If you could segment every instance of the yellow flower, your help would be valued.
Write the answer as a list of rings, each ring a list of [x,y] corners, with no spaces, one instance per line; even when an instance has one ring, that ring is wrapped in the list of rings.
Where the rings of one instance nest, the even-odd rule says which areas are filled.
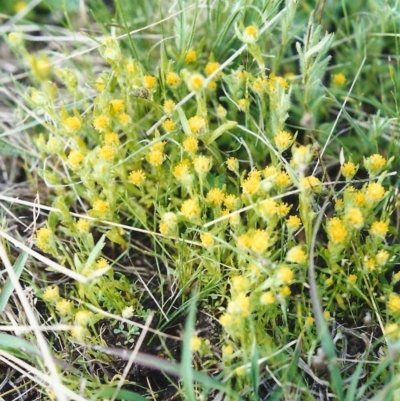
[[[227,345],[223,347],[223,354],[226,355],[232,355],[234,351],[232,346],[231,345]]]
[[[291,181],[289,175],[284,171],[282,171],[278,173],[277,174],[274,181],[276,185],[279,189],[283,189],[287,187],[291,184]]]
[[[100,115],[93,120],[93,125],[96,130],[100,132],[103,132],[107,130],[109,125],[109,120],[106,116]]]
[[[348,233],[348,232],[343,222],[340,218],[336,217],[332,217],[329,221],[327,225],[327,230],[328,236],[333,243],[341,243],[345,241],[347,237]]]
[[[174,110],[175,104],[176,103],[172,100],[166,100],[164,103],[164,112],[168,115],[172,114]]]
[[[125,103],[123,99],[114,99],[110,101],[110,103],[114,112],[119,113],[120,113],[125,110]]]
[[[197,156],[193,161],[194,168],[196,172],[199,176],[203,176],[209,172],[212,166],[212,159],[208,157],[204,156]]]
[[[95,85],[95,89],[99,92],[103,91],[105,88],[106,84],[105,80],[103,76],[99,76],[96,80]]]
[[[326,320],[329,320],[331,316],[329,311],[324,311],[323,314]]]
[[[293,280],[294,276],[294,274],[290,267],[286,266],[283,266],[279,268],[277,272],[277,277],[279,284],[283,283],[284,284],[291,284]]]
[[[70,117],[68,117],[64,120],[64,124],[65,130],[69,133],[74,133],[78,131],[82,126],[82,122],[81,121],[78,117],[74,116]]]
[[[244,99],[239,99],[237,102],[238,108],[242,111],[246,111],[248,106],[250,102],[248,99],[242,98]]]
[[[209,233],[204,233],[200,235],[201,242],[204,247],[209,248],[207,247],[212,247],[214,244],[214,240],[213,236]]]
[[[184,150],[189,153],[193,154],[197,152],[198,148],[198,140],[193,137],[188,137],[183,141],[182,145]]]
[[[322,184],[320,180],[317,177],[313,176],[309,176],[302,179],[302,187],[305,189],[310,189],[316,191],[320,191],[322,188]]]
[[[350,225],[357,229],[361,229],[363,225],[364,221],[364,218],[362,213],[359,208],[352,208],[347,211],[346,215],[346,219]]]
[[[109,267],[109,265],[106,259],[102,257],[96,261],[95,267],[100,270],[103,269],[105,269]]]
[[[168,86],[175,87],[179,85],[181,80],[180,79],[179,75],[174,72],[168,72],[166,76],[166,83]]]
[[[76,224],[78,231],[86,233],[89,232],[90,226],[91,225],[89,220],[85,219],[79,219]]]
[[[146,89],[150,90],[155,88],[157,83],[157,82],[156,78],[150,75],[145,75],[143,78],[143,84]]]
[[[73,167],[79,166],[82,162],[84,160],[84,156],[80,151],[76,150],[72,150],[69,154],[68,156],[68,160],[69,164]]]
[[[379,154],[374,154],[367,158],[364,158],[364,165],[368,172],[370,176],[373,176],[377,174],[386,166],[387,162],[387,161],[384,157]]]
[[[276,201],[272,199],[265,199],[258,204],[256,208],[257,211],[263,219],[267,220],[267,221],[275,216],[278,212],[278,205]]]
[[[245,317],[249,316],[250,312],[250,298],[244,293],[242,292],[237,294],[237,296],[228,303],[228,308],[227,306],[228,313],[233,314],[238,314],[244,317]]]
[[[379,250],[375,257],[375,259],[378,265],[382,267],[383,266],[385,266],[389,258],[389,253],[385,250]]]
[[[197,217],[199,217],[200,213],[200,209],[199,204],[197,199],[195,199],[191,198],[191,199],[186,200],[182,203],[181,210],[182,214],[187,218],[191,219]]]
[[[128,177],[129,182],[137,186],[141,186],[144,182],[146,178],[146,177],[145,173],[141,170],[137,170],[135,171],[131,171]]]
[[[106,162],[110,162],[114,159],[115,155],[115,150],[113,147],[106,145],[98,149],[99,156]]]
[[[399,296],[395,294],[391,294],[389,297],[389,299],[387,305],[389,310],[396,313],[400,311],[400,296]]]
[[[350,283],[350,284],[354,285],[355,284],[357,280],[357,276],[353,274],[350,274],[348,278],[348,279]]]
[[[247,234],[241,234],[237,239],[237,245],[239,249],[249,249],[251,244],[251,237]]]
[[[352,162],[346,162],[348,163],[344,163],[341,167],[341,173],[346,179],[347,180],[351,180],[354,176],[356,173],[358,169],[358,165],[356,165]]]
[[[124,125],[127,125],[131,120],[130,116],[126,113],[121,113],[118,117],[119,122]]]
[[[235,276],[231,278],[232,284],[232,288],[233,290],[238,292],[242,292],[246,290],[248,286],[248,280],[243,276]]]
[[[275,176],[277,173],[277,168],[275,166],[269,165],[270,166],[266,166],[262,171],[262,175],[266,178],[269,178]]]
[[[252,236],[250,245],[250,249],[255,252],[258,253],[262,253],[268,248],[269,244],[269,236],[267,232],[263,230],[256,230]]]
[[[232,316],[228,313],[224,315],[221,315],[219,319],[219,323],[220,323],[222,327],[227,327],[231,325],[232,321]]]
[[[93,210],[99,213],[104,214],[108,211],[108,203],[102,200],[98,200],[93,203]]]
[[[279,291],[279,292],[283,297],[287,297],[291,295],[291,291],[289,286],[283,286]]]
[[[386,325],[384,328],[384,332],[386,336],[392,339],[398,339],[400,334],[399,328],[398,324],[394,323],[393,323]]]
[[[215,91],[217,87],[217,85],[215,81],[210,81],[208,84],[207,89],[210,91]]]
[[[93,315],[92,312],[85,310],[80,310],[82,311],[78,311],[75,315],[75,320],[74,318],[75,323],[81,326],[86,326],[90,321]]]
[[[238,159],[234,157],[231,157],[227,159],[225,163],[226,163],[228,170],[232,171],[233,172],[238,172],[239,166]]]
[[[193,352],[198,352],[202,344],[202,339],[200,337],[196,336],[192,336],[190,344],[190,347]]]
[[[206,122],[204,118],[200,116],[196,115],[197,116],[192,117],[188,120],[188,124],[190,129],[192,133],[199,134],[203,133],[205,131],[206,127]]]
[[[62,315],[66,315],[71,312],[72,308],[72,304],[71,301],[61,298],[60,300],[56,302],[56,310]]]
[[[294,167],[295,168],[299,168],[303,166],[307,166],[311,161],[313,157],[313,152],[310,145],[306,146],[301,145],[301,146],[296,147],[292,147],[292,153],[293,157],[292,158],[291,163]]]
[[[200,91],[203,87],[204,83],[204,77],[200,74],[196,73],[191,75],[188,82],[188,87],[190,91],[194,91],[196,92]]]
[[[185,63],[187,64],[194,63],[197,59],[197,55],[195,50],[191,49],[189,49],[186,54],[185,59]]]
[[[52,238],[52,232],[49,228],[45,227],[43,227],[36,231],[36,246],[44,252],[49,253],[51,249],[50,241]]]
[[[163,152],[159,150],[150,150],[150,151],[147,156],[147,159],[149,163],[155,167],[157,167],[161,166],[164,161],[165,157]]]
[[[267,291],[262,294],[260,298],[260,303],[263,305],[271,305],[275,303],[275,296],[273,292],[271,291]]]
[[[43,300],[46,302],[57,302],[57,301],[59,298],[59,287],[55,285],[56,286],[52,286],[46,287],[46,288],[43,293]]]
[[[235,195],[231,194],[229,194],[225,196],[224,202],[224,206],[229,210],[234,210],[237,208],[238,204],[238,199]]]
[[[258,38],[259,33],[258,28],[252,25],[250,25],[246,27],[243,33],[243,42],[252,44],[256,42]]]
[[[388,226],[385,222],[381,221],[376,221],[371,225],[370,234],[373,236],[383,239],[386,235],[388,231]]]
[[[286,256],[286,260],[289,262],[293,263],[304,264],[307,260],[307,255],[300,245],[291,248],[288,252]]]
[[[208,62],[206,66],[205,67],[205,72],[207,76],[209,76],[217,70],[220,66],[221,65],[217,62]]]
[[[373,183],[369,183],[366,189],[366,194],[367,200],[374,202],[376,201],[377,202],[381,200],[385,195],[385,191],[382,185],[381,184],[372,182]]]
[[[254,194],[259,190],[261,181],[260,174],[252,174],[252,171],[246,179],[242,184],[241,186],[242,188],[243,194],[250,194],[250,195]]]
[[[117,133],[113,132],[109,132],[105,134],[104,139],[104,144],[110,146],[118,146],[120,143],[119,138]]]
[[[338,85],[342,85],[346,82],[346,78],[344,74],[342,73],[332,74],[332,80],[334,84]]]
[[[168,132],[170,132],[174,130],[176,126],[176,124],[173,120],[169,119],[166,119],[162,124],[164,129]]]
[[[309,326],[313,325],[314,321],[314,318],[310,316],[307,316],[306,321],[306,325]]]
[[[285,131],[278,131],[275,136],[274,139],[275,144],[279,152],[283,152],[284,151],[292,144],[293,138],[293,137],[289,132]]]
[[[278,204],[277,211],[278,216],[282,218],[286,216],[289,212],[292,206],[286,203],[282,202]]]
[[[363,267],[366,271],[371,272],[371,271],[375,271],[377,267],[374,259],[372,259],[366,255],[363,260]]]
[[[207,198],[212,204],[217,205],[221,205],[224,200],[225,196],[224,192],[219,188],[212,188],[207,194]]]
[[[130,319],[134,314],[134,307],[132,306],[127,306],[122,310],[121,315],[122,317],[126,319]]]
[[[286,225],[289,232],[289,233],[293,233],[294,231],[298,230],[302,223],[299,217],[295,215],[290,215],[286,220]]]

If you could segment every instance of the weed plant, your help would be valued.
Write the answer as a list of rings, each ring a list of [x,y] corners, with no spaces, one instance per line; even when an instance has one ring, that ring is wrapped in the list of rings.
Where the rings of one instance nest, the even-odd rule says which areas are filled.
[[[12,332],[0,338],[0,359],[27,378],[21,386],[39,399],[80,400],[126,399],[239,400],[399,400],[398,357],[400,334],[400,297],[398,291],[398,139],[399,42],[400,20],[398,1],[259,1],[133,2],[117,0],[110,6],[97,1],[52,10],[57,23],[39,25],[14,15],[3,27],[4,47],[11,49],[22,71],[3,71],[1,79],[5,107],[13,113],[13,124],[2,121],[3,182],[10,186],[25,179],[40,196],[33,201],[17,191],[4,186],[0,254],[8,276],[1,296],[2,328]],[[9,178],[17,159],[24,178]],[[21,217],[33,209],[29,223]],[[28,303],[28,285],[34,302]]]

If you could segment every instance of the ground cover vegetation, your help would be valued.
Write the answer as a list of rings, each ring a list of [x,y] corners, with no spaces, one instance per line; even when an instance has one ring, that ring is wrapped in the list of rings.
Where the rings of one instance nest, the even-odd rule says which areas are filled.
[[[1,135],[1,250],[2,270],[0,357],[3,371],[1,395],[3,399],[104,400],[399,400],[400,296],[398,292],[399,211],[398,178],[400,54],[399,45],[400,17],[398,1],[325,1],[283,0],[158,1],[94,1],[80,2],[9,2],[2,6]]]

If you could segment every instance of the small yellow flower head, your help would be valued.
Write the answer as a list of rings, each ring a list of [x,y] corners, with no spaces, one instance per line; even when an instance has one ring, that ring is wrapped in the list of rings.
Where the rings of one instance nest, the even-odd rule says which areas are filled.
[[[232,346],[231,345],[227,345],[223,347],[222,351],[224,355],[232,355],[234,351]]]
[[[106,61],[111,64],[117,63],[120,60],[121,56],[121,51],[118,43],[115,39],[111,38],[106,38],[103,42],[103,43],[106,47],[103,51],[103,56]]]
[[[193,182],[194,177],[190,172],[190,161],[186,159],[183,159],[179,164],[174,167],[172,172],[174,176],[183,186],[187,187],[191,187]]]
[[[286,260],[291,263],[303,264],[306,263],[307,259],[307,255],[306,253],[300,245],[291,248],[288,252],[286,256]]]
[[[356,191],[353,196],[354,202],[357,206],[362,207],[366,206],[367,202],[366,196],[363,192],[359,191]]]
[[[143,78],[143,85],[146,89],[151,90],[155,89],[157,84],[157,82],[156,78],[150,75],[145,75]]]
[[[262,170],[262,174],[265,178],[269,178],[274,177],[277,173],[277,168],[274,166],[271,165],[267,166]]]
[[[95,84],[95,88],[98,92],[102,92],[105,88],[106,86],[106,82],[105,77],[101,76],[100,76],[96,79]]]
[[[400,311],[400,296],[396,294],[391,294],[388,301],[387,306],[390,311],[396,313]]]
[[[82,311],[78,311],[75,315],[75,320],[74,318],[75,323],[81,326],[86,326],[90,321],[93,315],[92,312],[85,310],[80,310]]]
[[[221,65],[217,62],[209,62],[205,67],[205,72],[207,76],[209,76],[217,70],[220,66]]]
[[[83,341],[85,336],[86,330],[84,326],[79,325],[75,325],[71,328],[70,332],[72,337],[78,341]]]
[[[374,154],[367,158],[364,158],[364,166],[368,172],[368,174],[372,177],[378,174],[386,166],[387,162],[387,161],[384,157],[379,154]]]
[[[190,76],[188,82],[188,89],[191,91],[199,92],[202,88],[203,90],[204,80],[204,76],[200,74],[196,73]]]
[[[102,200],[98,200],[93,203],[93,210],[99,213],[104,214],[108,211],[108,203]]]
[[[194,168],[197,174],[201,177],[205,176],[211,169],[212,165],[212,160],[210,157],[202,156],[197,156],[193,161]]]
[[[355,284],[357,280],[357,276],[353,274],[350,274],[348,278],[350,284],[353,285]]]
[[[239,249],[250,249],[251,243],[251,237],[247,234],[241,234],[237,239],[237,245]]]
[[[361,229],[363,226],[364,222],[364,218],[362,213],[360,209],[358,208],[352,208],[347,211],[345,216],[346,220],[350,225],[356,229]]]
[[[293,137],[289,132],[285,131],[278,131],[275,136],[274,139],[275,144],[279,152],[283,152],[290,147],[293,141]]]
[[[292,206],[286,203],[282,202],[278,204],[277,213],[280,218],[286,217],[286,216],[289,212]]]
[[[400,334],[400,332],[399,325],[395,323],[393,323],[386,325],[384,328],[384,332],[387,337],[391,339],[397,340],[399,338]]]
[[[224,202],[224,206],[229,210],[236,210],[238,206],[238,203],[239,199],[233,194],[229,194],[225,196]]]
[[[24,43],[24,39],[23,34],[22,32],[11,32],[10,34],[9,32],[8,39],[9,43],[15,48],[22,47]],[[25,3],[23,2],[19,2],[16,4],[21,3]]]
[[[79,219],[76,224],[77,229],[82,233],[88,233],[91,225],[89,220],[85,219]]]
[[[252,44],[256,42],[258,40],[259,34],[258,28],[253,25],[250,25],[246,27],[243,33],[243,37],[242,41],[245,43]]]
[[[123,99],[114,99],[110,101],[111,106],[113,111],[118,114],[124,111],[125,109],[125,103]]]
[[[84,156],[80,151],[76,150],[73,150],[69,153],[68,158],[68,162],[73,168],[78,166],[83,162],[84,158]]]
[[[75,133],[82,127],[82,123],[81,120],[77,117],[75,116],[71,116],[73,117],[67,117],[64,121],[64,126],[65,130],[69,133]]]
[[[36,231],[36,240],[35,242],[37,247],[46,253],[50,253],[51,247],[50,240],[51,242],[53,236],[52,232],[49,228],[45,227],[43,227]]]
[[[206,128],[206,122],[204,118],[200,116],[196,115],[197,116],[192,117],[188,120],[188,124],[190,129],[192,133],[197,134],[201,134],[205,132]]]
[[[195,154],[197,152],[198,148],[198,140],[193,137],[188,137],[183,141],[182,145],[184,150],[189,153],[191,154]]]
[[[241,221],[240,216],[240,214],[236,214],[232,215],[229,219],[229,222],[231,225],[236,227],[240,225]]]
[[[197,199],[192,198],[187,200],[186,200],[182,203],[181,210],[181,211],[184,216],[185,217],[189,219],[196,218],[200,216],[200,209],[199,204]]]
[[[250,195],[254,194],[258,191],[260,187],[261,179],[260,174],[252,174],[252,171],[246,179],[241,185],[243,194],[250,194]]]
[[[96,261],[96,262],[95,266],[97,270],[106,269],[110,266],[105,258],[100,258]]]
[[[225,193],[219,188],[212,188],[207,194],[207,200],[212,203],[212,204],[217,206],[222,204],[225,198]]]
[[[261,96],[263,94],[267,91],[267,80],[264,78],[258,77],[257,80],[256,78],[252,84],[252,88],[257,94]]]
[[[172,212],[167,212],[163,214],[161,218],[161,222],[159,228],[161,234],[166,235],[173,234],[177,226],[178,220],[176,214]]]
[[[249,316],[250,312],[250,298],[243,292],[237,294],[237,296],[230,301],[227,308],[228,313],[235,315],[240,315],[244,317],[245,317]]]
[[[266,291],[268,292],[264,292],[260,297],[260,303],[263,305],[271,305],[275,303],[276,302],[274,293],[271,291]]]
[[[283,286],[279,291],[280,295],[284,297],[287,297],[291,295],[291,290],[289,286]]]
[[[225,163],[226,163],[228,170],[232,171],[233,172],[238,172],[239,168],[239,164],[238,159],[234,157],[231,157],[227,159]]]
[[[104,137],[104,144],[110,146],[118,146],[120,143],[119,138],[117,133],[113,132],[108,132],[110,133],[106,133]]]
[[[232,317],[228,312],[227,314],[221,315],[219,319],[219,323],[220,323],[222,327],[229,327],[232,323]]]
[[[381,221],[376,221],[371,225],[370,234],[370,235],[380,239],[384,239],[388,231],[388,226],[385,222]]]
[[[247,279],[246,278],[246,277],[239,275],[240,276],[236,276],[232,277],[231,281],[231,285],[232,289],[233,290],[237,292],[242,292],[246,290],[249,284]]]
[[[344,74],[342,73],[332,74],[332,82],[336,85],[342,85],[346,82],[346,78]]]
[[[377,266],[375,260],[366,255],[363,260],[363,267],[367,272],[371,272],[376,270]]]
[[[294,274],[290,267],[286,266],[283,266],[279,268],[277,272],[277,277],[278,283],[279,285],[283,283],[284,284],[290,284],[293,282]]]
[[[190,344],[190,347],[193,352],[195,352],[199,351],[202,344],[202,339],[200,337],[196,336],[192,336]]]
[[[39,91],[35,89],[32,89],[31,94],[31,101],[37,106],[44,106],[48,104],[50,100],[48,96],[48,95],[43,92]]]
[[[346,162],[348,163],[344,163],[341,167],[341,174],[347,179],[345,180],[350,180],[353,178],[357,171],[359,166],[354,164],[353,162]]]
[[[100,115],[95,118],[94,117],[93,124],[94,128],[99,132],[104,132],[108,129],[109,125],[109,120],[106,116]]]
[[[121,113],[118,117],[119,122],[123,125],[125,126],[126,125],[130,123],[131,121],[131,120],[130,116],[126,113]]]
[[[246,372],[246,371],[245,367],[241,366],[237,366],[239,367],[236,367],[234,371],[236,375],[240,377],[244,375]]]
[[[147,159],[149,163],[155,167],[157,167],[161,166],[165,159],[165,155],[164,155],[163,151],[159,150],[150,150],[150,151],[147,156]]]
[[[325,286],[327,287],[331,286],[334,282],[333,278],[331,277],[325,280]]]
[[[324,311],[323,314],[326,320],[329,320],[331,317],[330,312],[328,311]]]
[[[168,72],[166,76],[165,81],[167,85],[174,88],[178,86],[180,84],[181,80],[179,76],[179,75],[174,72]]]
[[[170,115],[173,113],[175,105],[175,102],[172,100],[166,100],[164,103],[164,107],[163,107],[165,114]]]
[[[272,199],[265,199],[258,204],[256,208],[257,211],[260,216],[267,221],[274,217],[278,212],[278,205],[276,201]]]
[[[64,315],[64,316],[68,314],[72,311],[72,305],[71,301],[61,298],[60,300],[56,302],[56,310],[61,314],[59,315]]]
[[[217,85],[215,81],[210,81],[208,84],[207,89],[210,91],[215,91],[217,87]]]
[[[298,230],[300,227],[302,223],[299,217],[295,215],[290,215],[286,220],[286,225],[289,233],[292,233]]]
[[[306,176],[308,177],[304,177],[302,181],[302,188],[306,189],[307,190],[309,189],[313,191],[320,191],[322,188],[322,184],[320,180],[317,177],[313,176]]]
[[[189,49],[185,57],[185,62],[186,64],[190,64],[196,62],[197,58],[197,55],[195,50],[191,49]]]
[[[343,222],[340,218],[336,217],[332,217],[329,221],[327,225],[327,231],[329,239],[334,243],[342,243],[346,241],[348,233],[348,231],[345,226]]]
[[[45,302],[49,302],[54,303],[58,301],[59,297],[59,287],[57,286],[49,286],[48,288],[47,286],[43,293],[43,299]]]
[[[203,233],[205,234],[201,234],[200,237],[202,245],[207,248],[212,247],[214,244],[214,239],[212,235],[213,234],[207,233]]]
[[[111,147],[112,146],[105,145],[98,149],[98,153],[101,159],[102,159],[107,162],[112,162],[115,156],[115,148]]]
[[[268,233],[264,230],[256,230],[252,236],[250,245],[250,249],[254,252],[259,253],[263,253],[268,247],[270,243],[269,237]]]
[[[389,258],[389,253],[385,250],[379,250],[375,257],[375,259],[377,263],[380,267],[382,267],[386,265]]]
[[[372,182],[370,183],[369,183],[366,189],[366,197],[367,201],[373,202],[377,202],[381,200],[382,200],[385,195],[385,191],[382,185],[378,183]]]
[[[127,306],[122,310],[121,315],[124,319],[130,319],[134,314],[134,307],[132,306]]]
[[[146,177],[145,173],[142,170],[138,169],[140,170],[131,171],[128,177],[128,181],[134,185],[138,186],[138,187],[142,185],[145,181]]]
[[[165,131],[169,132],[173,131],[176,127],[176,123],[172,120],[170,119],[166,119],[162,124],[162,125],[165,130]]]
[[[306,319],[306,325],[309,326],[313,325],[314,323],[314,318],[312,316],[308,316]]]
[[[227,115],[227,111],[222,105],[218,105],[217,110],[217,114],[218,118],[223,120],[225,119]]]
[[[280,85],[283,89],[287,89],[289,88],[289,84],[287,80],[284,78],[280,76],[275,76],[274,74],[270,74],[269,79],[270,77],[269,84],[270,88],[273,90],[275,90],[277,85]]]
[[[288,174],[284,171],[281,171],[277,173],[277,174],[274,181],[277,187],[281,190],[285,189],[286,188],[291,184],[291,180]]]

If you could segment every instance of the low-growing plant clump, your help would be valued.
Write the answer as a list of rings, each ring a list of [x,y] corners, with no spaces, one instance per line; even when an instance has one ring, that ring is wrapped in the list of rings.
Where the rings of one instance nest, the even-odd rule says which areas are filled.
[[[116,1],[116,24],[110,29],[103,25],[104,34],[93,35],[93,64],[81,52],[68,55],[68,48],[32,50],[22,25],[7,32],[6,41],[28,73],[31,82],[13,82],[18,89],[20,109],[26,119],[38,122],[30,132],[23,159],[25,172],[33,187],[40,183],[49,189],[45,198],[41,197],[34,233],[34,248],[25,251],[38,261],[24,279],[34,288],[40,313],[36,318],[42,326],[60,324],[63,328],[43,338],[50,352],[69,366],[65,369],[44,367],[40,356],[19,359],[41,360],[40,372],[33,381],[39,385],[38,398],[75,399],[196,399],[255,400],[396,399],[400,307],[398,259],[397,129],[397,88],[400,77],[398,46],[399,18],[392,4],[381,2],[386,14],[376,13],[376,2],[329,2],[276,1],[196,2],[189,5],[159,6],[160,15],[141,4],[136,13],[160,21],[160,27],[145,27],[156,39],[141,32],[136,40],[122,1]],[[166,388],[154,387],[144,379],[156,374]],[[35,337],[28,331],[23,339],[35,345]],[[144,366],[142,376],[131,366]],[[375,60],[376,54],[389,57]],[[366,13],[358,13],[357,3]]]

